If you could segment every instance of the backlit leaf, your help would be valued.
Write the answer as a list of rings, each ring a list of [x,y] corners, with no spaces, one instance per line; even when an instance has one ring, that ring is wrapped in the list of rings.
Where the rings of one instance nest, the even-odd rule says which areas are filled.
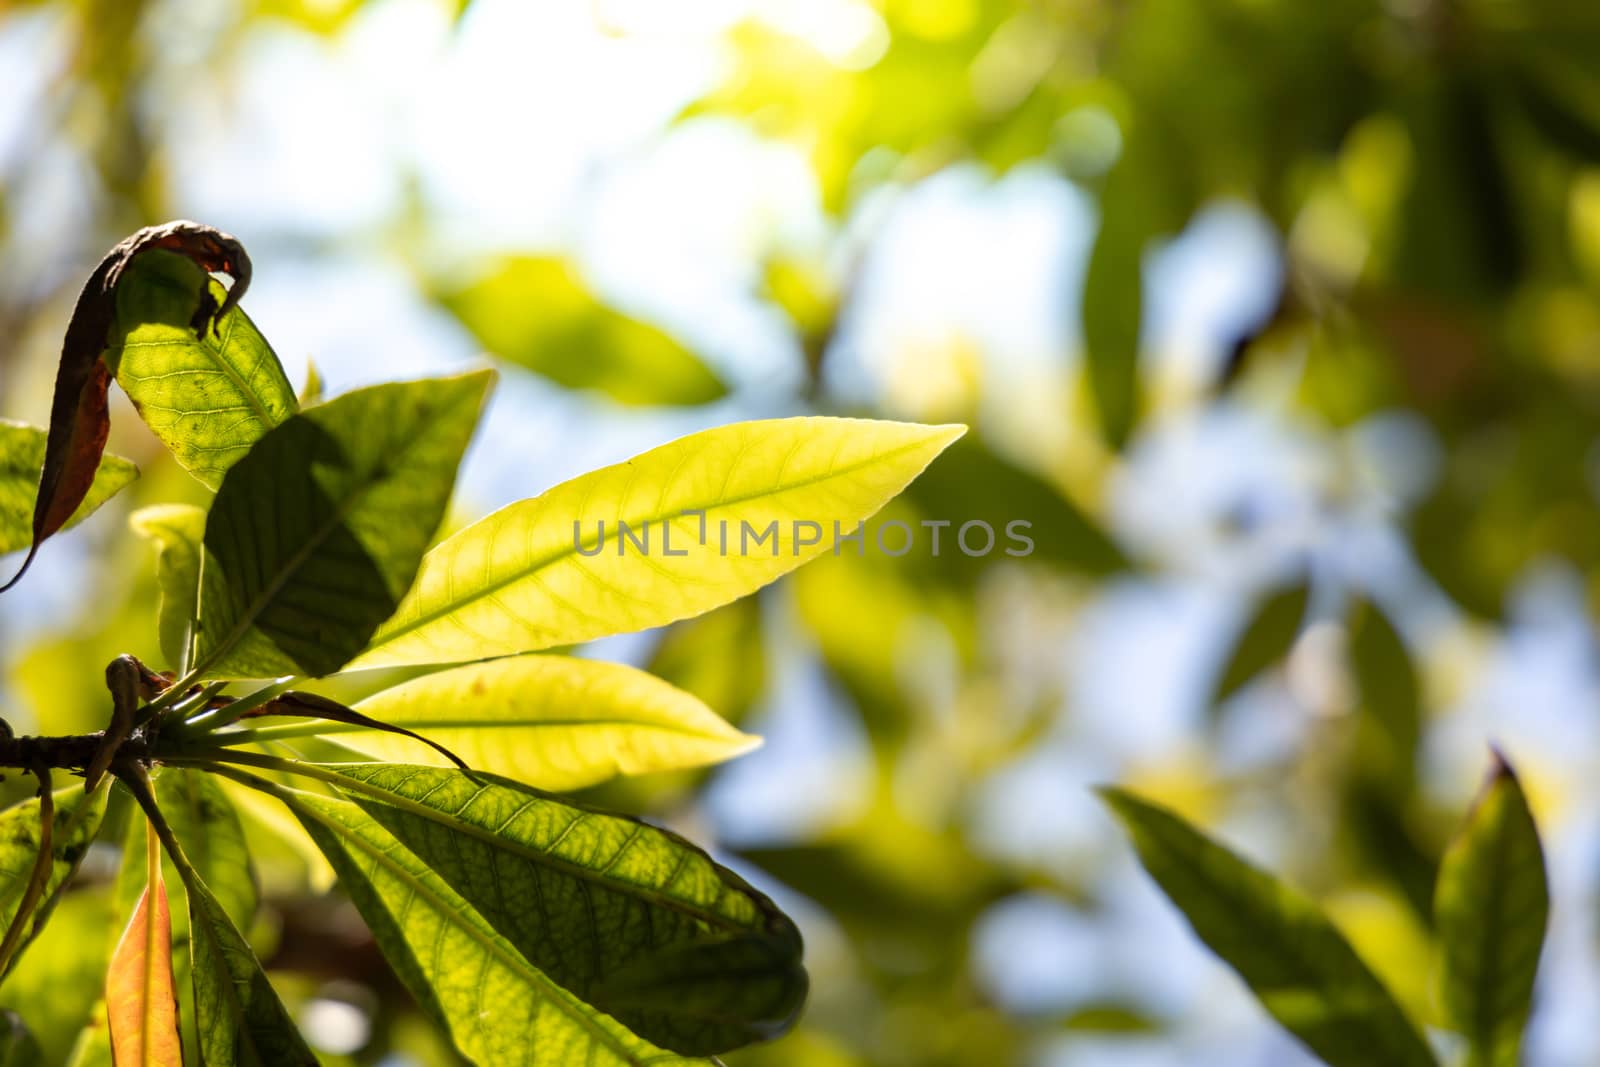
[[[646,405],[696,405],[725,396],[726,387],[695,355],[663,331],[606,307],[586,288],[569,265],[558,259],[524,257],[508,260],[468,286],[444,294],[440,301],[472,332],[488,351],[571,389],[595,389],[619,403]]]
[[[86,796],[81,785],[58,790],[53,794],[52,865],[44,892],[32,918],[32,933],[36,933],[49,915],[57,894],[75,870],[98,832],[105,810],[107,791],[102,789]],[[40,800],[32,797],[0,813],[0,931],[10,925],[22,900],[39,853],[40,837]]]
[[[129,518],[131,529],[157,545],[157,581],[160,591],[158,629],[162,651],[173,668],[185,661],[196,616],[201,552],[207,512],[195,506],[171,504],[147,507],[133,513]]]
[[[760,740],[737,730],[691,695],[635,668],[601,661],[549,655],[504,658],[426,675],[383,691],[357,704],[357,709],[371,718],[419,733],[443,745],[473,768],[559,792],[581,788],[619,775],[678,769],[723,761],[754,748]],[[259,738],[335,734],[341,743],[379,760],[449,766],[449,761],[426,745],[397,734],[364,729],[355,724],[310,722],[253,731]]]
[[[234,307],[198,336],[190,324],[204,292],[214,304],[224,300],[222,287],[189,259],[169,252],[152,251],[136,260],[125,273],[116,295],[117,315],[108,358],[118,382],[152,430],[185,469],[210,488],[218,488],[227,469],[245,455],[254,442],[297,410],[295,395],[275,354],[241,307]]]
[[[572,1063],[595,1067],[704,1067],[707,1061],[683,1059],[659,1050],[564,989],[526,959],[425,862],[414,855],[357,805],[306,793],[279,791],[334,865],[342,885],[360,911],[392,966],[422,1007],[444,1026],[461,1052],[478,1064],[511,1067],[564,1067]]]
[[[104,356],[116,316],[119,285],[125,271],[148,252],[162,257],[177,253],[189,261],[199,284],[193,289],[185,328],[201,337],[242,297],[251,276],[248,256],[234,238],[210,227],[182,220],[139,230],[109,251],[83,286],[66,330],[54,389],[48,435],[31,529],[31,548],[19,571],[0,590],[12,587],[28,569],[42,542],[62,527],[76,511],[96,479],[109,429],[108,389],[114,369]],[[205,272],[226,271],[236,279],[230,291],[213,290]]]
[[[366,644],[376,627],[392,613],[412,581],[423,552],[444,514],[459,460],[474,429],[493,372],[483,371],[457,377],[380,385],[348,393],[296,415],[264,436],[226,476],[207,519],[196,658],[210,677],[270,677],[293,674],[324,675],[339,669]]]
[[[1544,856],[1538,831],[1517,777],[1497,755],[1491,775],[1459,834],[1446,853],[1439,874],[1435,910],[1443,958],[1442,997],[1451,1025],[1469,1038],[1471,1067],[1516,1067],[1521,1037],[1529,1012],[1550,907]]]
[[[0,555],[29,547],[32,538],[31,523],[46,446],[46,433],[31,426],[0,420]],[[63,529],[72,526],[94,512],[103,503],[138,477],[138,470],[132,462],[113,455],[102,455],[91,486],[76,509],[62,525]]]
[[[1196,935],[1242,977],[1267,1011],[1331,1067],[1436,1067],[1429,1046],[1390,994],[1315,903],[1287,885],[1225,849],[1170,812],[1117,789],[1105,789],[1102,796],[1126,828],[1147,871],[1188,920]]]
[[[393,764],[350,764],[335,768],[347,781],[342,790],[464,898],[529,961],[569,990],[623,1022],[643,1038],[688,1055],[707,1055],[776,1036],[792,1025],[807,989],[798,931],[771,902],[686,840],[640,821],[584,808],[511,784],[476,785],[460,771]],[[736,959],[733,971],[721,965]]]
[[[932,427],[881,421],[812,417],[741,423],[697,433],[557,486],[540,497],[511,505],[460,531],[429,552],[407,599],[355,663],[355,667],[458,662],[576,643],[605,635],[648,628],[707,611],[751,592],[826,550],[856,551],[834,540],[835,529],[849,536],[964,431],[958,426]],[[619,532],[619,523],[650,542],[646,551]]]

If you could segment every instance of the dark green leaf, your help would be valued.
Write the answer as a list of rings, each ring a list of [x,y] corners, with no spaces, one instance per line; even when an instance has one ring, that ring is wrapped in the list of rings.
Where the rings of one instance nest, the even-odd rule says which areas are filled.
[[[392,966],[425,1011],[441,1022],[463,1054],[484,1067],[563,1067],[576,1063],[597,1067],[707,1067],[705,1060],[686,1060],[663,1052],[573,995],[531,964],[426,862],[414,855],[357,805],[310,794],[276,789],[325,853]],[[521,905],[537,910],[540,897],[522,899]]]
[[[1515,773],[1497,754],[1491,775],[1458,837],[1447,851],[1439,873],[1435,912],[1443,955],[1442,991],[1446,1012],[1453,1026],[1469,1038],[1472,1067],[1514,1067],[1519,1061],[1519,1044],[1529,1012],[1549,909],[1547,877],[1540,836]]]
[[[1283,659],[1293,646],[1306,612],[1310,589],[1304,584],[1297,584],[1271,595],[1261,602],[1238,636],[1213,690],[1212,702],[1213,706],[1227,699],[1267,668]]]
[[[271,677],[294,674],[323,675],[337,670],[360,651],[410,587],[423,552],[441,520],[453,486],[456,467],[475,426],[493,372],[484,371],[452,378],[380,385],[343,395],[295,416],[267,434],[227,473],[207,522],[196,658],[210,677]]]
[[[1127,829],[1147,871],[1188,920],[1198,937],[1239,974],[1270,1014],[1332,1067],[1436,1067],[1429,1046],[1384,986],[1311,900],[1207,838],[1179,817],[1121,790],[1105,789],[1102,795]]]
[[[656,1044],[690,1055],[707,1055],[780,1034],[793,1023],[806,993],[800,938],[794,926],[770,901],[686,840],[642,822],[582,808],[512,783],[476,784],[459,771],[421,766],[364,764],[336,768],[353,783],[345,792],[460,894],[529,961],[570,990]],[[731,976],[720,970],[723,963],[737,964]],[[676,982],[678,998],[662,996]]]
[[[951,446],[908,487],[905,495],[927,515],[938,519],[957,514],[962,521],[983,520],[995,530],[1000,548],[994,556],[1005,559],[1004,550],[1024,551],[1020,543],[1009,540],[1006,527],[1013,521],[1026,521],[1030,526],[1018,529],[1035,544],[1028,558],[1048,562],[1090,575],[1103,575],[1124,569],[1128,564],[1122,552],[1088,516],[1045,479],[999,456],[971,433]],[[944,567],[984,561],[966,557],[956,545],[953,528],[942,538],[940,557]]]

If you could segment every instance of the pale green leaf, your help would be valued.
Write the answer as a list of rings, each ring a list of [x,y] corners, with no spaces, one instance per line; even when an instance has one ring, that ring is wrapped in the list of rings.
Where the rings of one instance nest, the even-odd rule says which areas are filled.
[[[298,414],[263,437],[227,475],[211,508],[205,536],[196,660],[210,677],[270,677],[293,674],[324,675],[343,667],[393,611],[411,583],[424,549],[443,518],[460,458],[475,426],[493,372],[483,371],[456,377],[379,385],[346,394]]]
[[[0,419],[0,554],[26,549],[32,542],[33,515],[45,454],[47,436],[45,430]],[[82,521],[112,496],[138,477],[138,470],[132,462],[106,453],[101,459],[90,490],[65,525],[70,526]]]
[[[965,430],[961,428],[838,418],[811,417],[741,423],[697,433],[555,487],[539,497],[508,506],[459,532],[429,552],[404,603],[353,667],[459,662],[571,644],[606,635],[649,628],[709,610],[761,587],[824,551],[858,551],[834,535],[849,536]],[[619,524],[626,524],[633,537],[619,536]]]
[[[793,1024],[807,989],[798,930],[768,899],[683,838],[643,822],[580,807],[513,784],[478,784],[458,770],[404,765],[337,765],[343,791],[474,907],[525,958],[568,989],[651,1041],[684,1054],[707,1055],[778,1035]]]
[[[510,258],[470,285],[441,295],[441,301],[477,338],[488,351],[571,389],[595,389],[619,403],[646,405],[696,405],[716,400],[726,394],[726,387],[693,353],[660,329],[624,315],[600,303],[565,262],[554,258]]]
[[[462,1053],[483,1067],[563,1067],[573,1064],[603,1067],[704,1067],[705,1061],[684,1059],[658,1049],[576,997],[530,963],[423,860],[414,855],[357,805],[306,793],[276,789],[322,847],[394,969],[421,1006],[444,1026]]]
[[[382,691],[356,705],[358,711],[377,720],[423,734],[461,757],[470,767],[550,790],[567,792],[614,777],[699,766],[727,760],[758,746],[761,739],[738,731],[693,696],[635,668],[607,662],[552,655],[531,655],[471,664],[423,676]],[[444,766],[453,765],[433,748],[404,736],[343,723],[316,721],[252,730],[248,736],[264,740],[309,735],[338,735],[339,742],[373,759]]]
[[[207,284],[219,306],[226,291],[187,256],[154,248],[135,258],[124,272],[116,289],[116,321],[108,340],[107,363],[149,427],[187,471],[212,489],[219,487],[226,471],[243,457],[258,438],[290,417],[297,408],[294,393],[274,352],[241,307],[233,307],[199,338],[192,324],[202,286]]]
[[[1523,1028],[1529,1015],[1550,905],[1545,862],[1538,831],[1520,784],[1510,767],[1497,756],[1491,776],[1440,867],[1434,911],[1443,955],[1442,998],[1451,1025],[1469,1038],[1471,1067],[1517,1067]]]
[[[1188,920],[1197,936],[1240,975],[1268,1012],[1331,1067],[1437,1067],[1428,1044],[1390,994],[1315,903],[1302,894],[1219,845],[1174,814],[1115,788],[1101,793],[1126,828],[1147,871]]]
[[[157,582],[160,592],[158,631],[162,652],[173,667],[185,661],[196,615],[201,551],[206,521],[205,509],[189,505],[172,504],[147,507],[134,512],[129,518],[131,529],[157,546]]]

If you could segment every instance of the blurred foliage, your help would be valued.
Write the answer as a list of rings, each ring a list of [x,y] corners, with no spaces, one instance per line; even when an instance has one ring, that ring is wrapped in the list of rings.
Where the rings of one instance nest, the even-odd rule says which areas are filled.
[[[828,223],[821,242],[762,239],[746,280],[795,339],[798,387],[747,383],[685,336],[634,315],[559,247],[493,247],[443,267],[428,257],[432,204],[346,239],[403,249],[419,292],[496,358],[610,408],[747,402],[754,408],[863,414],[894,399],[837,389],[863,273],[887,209],[934,175],[964,166],[993,181],[1019,168],[1061,179],[1097,205],[1085,267],[1060,299],[1070,338],[1049,379],[997,400],[981,368],[1004,358],[978,344],[951,411],[911,411],[976,425],[884,518],[1030,520],[1035,551],[1025,559],[943,552],[823,558],[760,597],[664,628],[647,665],[747,730],[764,733],[797,669],[844,715],[863,752],[805,803],[826,813],[772,840],[730,842],[739,860],[805,899],[813,1000],[801,1030],[774,1046],[728,1056],[730,1065],[925,1067],[1038,1063],[1055,1048],[1181,1049],[1195,1061],[1230,1061],[1194,1035],[1225,978],[1181,1004],[1142,988],[1163,957],[1119,951],[1151,918],[1120,899],[1127,849],[1063,771],[997,821],[1010,784],[1064,749],[1197,821],[1257,833],[1287,879],[1307,888],[1408,1010],[1427,1003],[1435,884],[1467,783],[1429,759],[1485,676],[1484,652],[1514,637],[1510,605],[1535,573],[1570,573],[1600,607],[1600,6],[1578,0],[848,0],[855,35],[844,44],[804,33],[769,4],[719,35],[724,65],[679,123],[724,117],[803,155]],[[187,213],[174,169],[186,131],[161,113],[162,92],[225,74],[264,32],[336,38],[378,3],[239,0],[184,48],[157,2],[0,2],[0,32],[47,12],[71,42],[0,174],[0,413],[40,411],[77,269],[134,226]],[[391,1051],[449,1063],[300,838],[240,802],[253,845],[276,850],[263,867],[262,946],[296,1013],[346,997],[371,1034],[347,1062],[372,1063]],[[1316,484],[1309,526],[1288,533],[1238,499],[1196,529],[1175,491],[1159,518],[1186,550],[1222,546],[1245,561],[1224,576],[1134,534],[1115,501],[1141,462],[1183,428],[1241,414],[1290,428],[1334,474]],[[114,535],[114,517],[70,535],[94,551],[103,593],[67,621],[0,620],[5,699],[19,728],[95,729],[104,719],[102,683],[73,669],[129,651],[155,661],[153,552]],[[1152,331],[1150,263],[1218,203],[1247,206],[1272,228],[1284,269],[1256,315],[1186,380]],[[1198,586],[1233,609],[1195,680],[1182,742],[1154,751],[1127,738],[1160,728],[1065,680],[1068,671],[1166,675],[1165,648],[1103,664],[1083,632],[1108,603]],[[91,1005],[76,996],[107,925],[109,866],[88,863],[0,1000],[28,1021],[48,1063],[60,1062]],[[979,946],[997,913],[1031,893],[1103,934],[1057,968],[1093,978],[1035,1002],[1004,992]],[[736,767],[616,781],[592,791],[604,800],[695,826]],[[29,200],[64,151],[88,190],[74,231],[39,241]],[[125,430],[112,447],[145,470],[126,506],[171,502],[185,492],[150,440]],[[1411,432],[1379,458],[1421,474],[1373,489],[1351,442],[1398,423]],[[1369,519],[1391,537],[1400,575],[1344,565],[1355,524]],[[1579,785],[1522,762],[1535,810],[1568,813]],[[568,106],[561,101],[483,100],[511,137],[525,108]],[[927,386],[943,367],[920,349],[897,372]],[[311,256],[330,251],[290,229],[280,240]],[[1048,410],[1045,430],[1017,406],[1022,397]],[[1239,733],[1267,738],[1239,758]],[[1051,836],[1062,818],[1088,828]]]

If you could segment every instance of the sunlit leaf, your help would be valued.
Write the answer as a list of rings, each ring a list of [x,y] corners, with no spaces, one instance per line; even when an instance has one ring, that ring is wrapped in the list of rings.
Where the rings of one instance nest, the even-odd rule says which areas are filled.
[[[363,916],[393,968],[424,1010],[444,1026],[461,1052],[479,1064],[513,1067],[561,1067],[578,1062],[607,1067],[704,1067],[705,1061],[684,1060],[661,1051],[558,985],[527,960],[423,860],[414,855],[357,805],[310,794],[280,791],[336,868],[342,885]]]
[[[565,791],[589,786],[618,774],[637,774],[717,763],[752,749],[760,739],[739,732],[694,697],[640,670],[612,663],[558,656],[521,656],[463,666],[424,676],[383,691],[357,704],[358,711],[377,720],[423,734],[456,754],[474,769],[510,777],[544,789]],[[382,760],[448,766],[450,762],[428,746],[400,735],[363,729],[357,724],[310,722],[256,731],[259,736],[275,738],[313,733],[336,736],[340,743]]]
[[[800,938],[793,924],[763,896],[686,840],[642,822],[586,809],[510,784],[477,785],[459,771],[403,765],[339,765],[345,792],[466,900],[529,961],[583,999],[619,1019],[642,1037],[682,1053],[705,1055],[776,1036],[792,1024],[806,993]],[[738,960],[735,971],[721,967],[728,960]]]
[[[0,554],[28,548],[32,538],[31,525],[46,446],[46,433],[31,426],[0,420]],[[72,526],[94,512],[108,499],[138,477],[138,470],[132,462],[113,455],[102,455],[92,483],[82,501],[62,525],[63,529]]]
[[[78,1031],[94,1020],[104,1026],[104,1009],[100,1000],[111,937],[107,932],[112,920],[108,893],[104,887],[87,887],[61,896],[46,925],[0,986],[0,1004],[19,1013],[32,1029],[41,1047],[40,1055],[21,1066],[67,1063]]]
[[[221,484],[225,472],[248,452],[252,444],[298,409],[294,393],[274,352],[242,309],[233,306],[210,328],[197,332],[191,322],[204,299],[214,308],[225,300],[224,289],[198,265],[182,255],[156,250],[137,258],[124,273],[116,295],[116,317],[107,358],[119,383],[149,426],[186,470],[213,490]]]
[[[697,433],[557,486],[542,496],[501,509],[430,550],[404,603],[353,665],[359,667],[458,662],[576,643],[598,636],[653,627],[711,609],[755,590],[835,545],[835,527],[848,536],[963,432],[960,428],[816,417],[740,423]],[[624,522],[634,538],[649,537],[647,551],[618,532]]]
[[[1331,1067],[1368,1067],[1379,1063],[1396,1067],[1436,1067],[1429,1046],[1390,994],[1319,908],[1308,898],[1219,845],[1170,812],[1114,788],[1101,793],[1130,834],[1142,863],[1170,900],[1184,913],[1196,935],[1242,977],[1268,1012]]]
[[[211,677],[270,677],[293,674],[324,675],[343,666],[392,612],[411,583],[423,551],[442,518],[460,458],[473,431],[493,372],[484,371],[452,378],[380,385],[346,394],[298,414],[269,433],[227,474],[207,521],[196,658]]]
[[[442,294],[441,300],[490,352],[571,389],[594,389],[621,403],[645,405],[696,405],[716,400],[726,393],[726,387],[694,354],[663,331],[606,307],[588,290],[566,262],[556,259],[523,257],[505,261],[468,286]]]
[[[1302,582],[1272,594],[1261,601],[1238,635],[1214,686],[1212,700],[1213,705],[1220,703],[1238,691],[1263,671],[1282,660],[1292,648],[1305,616],[1309,598],[1309,587]]]
[[[36,935],[49,915],[58,893],[76,869],[97,833],[105,810],[107,791],[102,789],[86,796],[81,785],[56,791],[53,796],[52,838],[51,842],[52,864],[43,893],[32,917],[29,937]],[[0,931],[11,925],[24,896],[38,856],[41,837],[40,800],[32,797],[0,813]]]
[[[173,978],[170,912],[158,855],[152,845],[147,866],[149,881],[110,960],[106,980],[106,997],[110,1042],[115,1062],[121,1067],[182,1067],[183,1061],[178,1026],[177,1002]]]
[[[131,529],[157,545],[157,582],[160,589],[158,627],[162,652],[173,667],[185,660],[196,615],[202,543],[206,524],[206,512],[198,506],[172,504],[147,507],[134,512],[129,518]]]
[[[1538,831],[1517,777],[1497,754],[1491,775],[1459,834],[1446,853],[1440,870],[1435,909],[1443,960],[1442,997],[1451,1024],[1469,1038],[1472,1067],[1516,1067],[1522,1034],[1529,1012],[1550,907],[1544,856]]]

